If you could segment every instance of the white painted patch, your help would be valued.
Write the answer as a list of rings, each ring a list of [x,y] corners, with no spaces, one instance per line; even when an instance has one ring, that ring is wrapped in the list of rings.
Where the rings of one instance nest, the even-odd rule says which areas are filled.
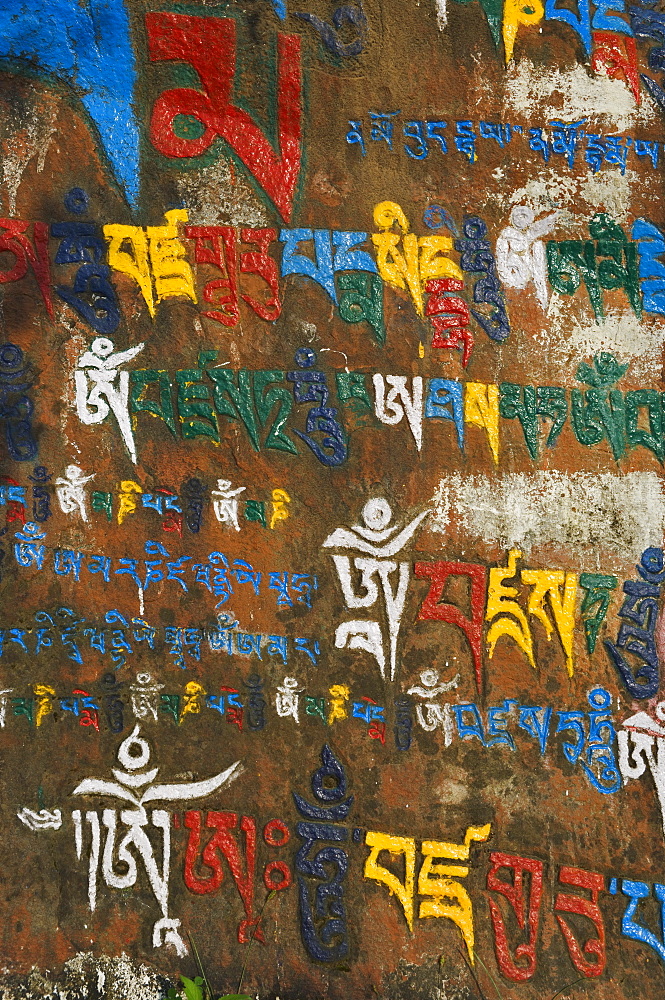
[[[534,340],[543,347],[543,352],[550,362],[557,363],[566,374],[561,380],[564,384],[577,385],[574,372],[581,361],[588,361],[597,353],[603,351],[613,353],[619,361],[631,363],[625,382],[648,387],[658,386],[662,368],[662,331],[655,324],[649,325],[646,319],[641,322],[628,306],[625,313],[610,313],[597,324],[591,315],[581,322],[570,308],[571,298],[553,293],[549,306],[546,325],[541,332],[534,335]]]
[[[454,520],[468,537],[506,548],[517,545],[527,554],[533,549],[553,544],[568,551],[568,566],[596,572],[610,560],[624,562],[638,559],[645,547],[662,545],[665,526],[665,495],[660,477],[656,472],[632,472],[625,475],[537,471],[531,474],[511,473],[496,477],[449,475],[442,479],[433,499],[434,511],[428,524],[432,531],[446,533]]]
[[[129,372],[119,370],[120,366],[134,359],[145,348],[143,343],[119,352],[115,351],[113,341],[105,337],[95,337],[88,350],[80,355],[74,375],[76,388],[76,409],[80,420],[87,426],[100,424],[112,411],[132,461],[136,465],[137,458],[129,407]]]
[[[447,0],[435,0],[437,19],[439,30],[443,31],[447,24],[448,19],[447,14]]]
[[[496,243],[496,263],[498,276],[505,285],[522,290],[532,283],[535,289],[536,297],[543,310],[547,310],[549,291],[547,281],[547,271],[546,248],[543,237],[548,236],[557,223],[559,212],[554,212],[539,217],[530,206],[520,204],[511,208],[510,225],[501,230]]]
[[[38,812],[25,807],[16,813],[18,818],[29,830],[38,831],[52,829],[59,829],[62,825],[62,815],[61,810],[56,808],[51,813],[46,809],[42,809]]]
[[[331,554],[338,576],[346,605],[349,610],[375,608],[375,615],[379,610],[381,592],[387,621],[387,633],[382,629],[380,621],[364,618],[344,621],[337,626],[334,645],[339,649],[347,648],[363,650],[376,658],[382,677],[387,677],[386,666],[389,658],[389,679],[394,681],[396,672],[398,637],[410,575],[409,561],[392,561],[410,542],[417,530],[429,513],[428,509],[422,511],[400,530],[400,520],[393,520],[393,511],[386,499],[376,497],[367,501],[361,512],[361,524],[337,528],[322,543],[324,548],[342,549],[345,553],[358,552],[358,556]],[[354,578],[361,573],[360,589],[364,593],[356,593]],[[395,581],[391,575],[396,569],[398,574]]]
[[[507,69],[505,83],[505,112],[508,119],[510,111],[526,116],[535,124],[544,124],[555,118],[571,121],[587,118],[611,130],[626,131],[656,125],[656,113],[653,103],[645,95],[640,108],[636,106],[632,93],[622,80],[612,80],[605,75],[591,76],[582,64],[569,69],[537,66],[527,59],[523,59]]]

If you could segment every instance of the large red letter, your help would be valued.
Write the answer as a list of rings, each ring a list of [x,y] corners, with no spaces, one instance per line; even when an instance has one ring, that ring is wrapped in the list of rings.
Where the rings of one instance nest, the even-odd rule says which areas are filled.
[[[288,224],[290,219],[301,159],[301,75],[300,40],[297,35],[277,34],[277,153],[250,115],[229,102],[235,72],[236,40],[235,20],[228,18],[206,18],[170,13],[148,13],[146,19],[150,59],[185,62],[192,66],[199,75],[204,90],[181,88],[164,91],[155,101],[151,121],[151,139],[156,149],[170,157],[195,157],[207,151],[217,134],[230,145],[258,182]],[[193,115],[205,127],[202,136],[195,138],[180,137],[174,129],[174,120],[179,115]]]
[[[238,925],[238,939],[240,943],[248,943],[252,938],[264,942],[263,933],[253,913],[254,885],[256,862],[256,826],[253,818],[243,815],[240,821],[240,829],[244,834],[245,854],[244,874],[239,844],[229,832],[237,826],[238,817],[236,813],[211,811],[207,812],[206,827],[216,830],[204,849],[202,856],[203,863],[214,871],[209,880],[201,880],[195,875],[193,867],[200,844],[201,814],[197,811],[185,812],[185,825],[191,830],[185,858],[185,884],[194,892],[201,894],[215,891],[222,882],[223,874],[220,854],[225,857],[244,906],[246,916]],[[251,927],[255,928],[253,934],[247,934]]]
[[[220,858],[216,850],[217,846],[216,837],[213,836],[203,850],[202,860],[204,865],[211,869],[213,874],[206,878],[199,878],[195,872],[194,867],[200,847],[201,837],[201,811],[192,810],[185,812],[184,824],[190,831],[185,855],[184,880],[189,890],[197,894],[205,894],[215,892],[223,882],[223,870]],[[207,825],[211,826],[209,812]]]
[[[463,281],[447,278],[428,280],[424,289],[430,296],[425,309],[425,315],[430,317],[435,331],[432,341],[432,348],[463,348],[462,363],[465,368],[469,361],[474,343],[474,337],[469,327],[470,317],[468,305],[460,296],[444,294],[455,291],[461,291],[464,286]]]
[[[598,938],[586,940],[581,950],[570,927],[562,917],[556,914],[556,918],[566,941],[574,967],[586,977],[596,977],[602,974],[606,965],[605,934],[603,918],[598,903],[599,893],[605,889],[605,881],[603,875],[571,867],[561,866],[559,873],[559,883],[581,887],[591,892],[591,900],[582,897],[561,893],[557,894],[554,905],[554,910],[583,915],[593,921],[598,933]],[[595,955],[597,960],[588,963],[584,957],[583,952],[590,956]]]
[[[474,662],[477,690],[482,691],[482,670],[481,651],[485,596],[486,592],[487,570],[483,565],[438,561],[436,562],[416,562],[414,568],[415,576],[419,578],[431,578],[432,582],[429,590],[421,607],[418,618],[439,620],[459,627],[465,633],[470,645]],[[450,576],[468,576],[471,584],[471,617],[467,618],[455,605],[441,602],[444,586]]]
[[[234,327],[239,319],[237,288],[237,262],[236,231],[233,227],[221,226],[187,226],[184,234],[195,242],[195,259],[197,263],[206,263],[214,266],[227,276],[209,281],[203,289],[203,297],[206,302],[219,307],[226,307],[203,312],[202,315],[218,321],[228,327]],[[217,289],[228,289],[228,295],[216,296]]]
[[[527,958],[526,967],[517,966],[511,956],[504,919],[497,903],[489,899],[497,965],[504,976],[515,981],[527,981],[534,975],[536,968],[536,946],[543,881],[543,863],[537,860],[491,851],[490,858],[492,866],[487,875],[486,888],[504,895],[515,913],[520,930],[528,932],[528,941],[520,944],[515,949],[515,958]],[[513,884],[498,879],[497,872],[504,867],[513,869]],[[523,872],[530,872],[531,878],[528,905],[524,895]]]
[[[0,283],[14,282],[25,276],[30,265],[38,284],[48,313],[51,318],[54,316],[50,288],[50,266],[48,250],[48,224],[36,221],[33,226],[34,249],[26,233],[29,223],[16,219],[0,218],[0,228],[5,231],[0,234],[0,252],[10,253],[16,260],[10,271],[0,271]]]

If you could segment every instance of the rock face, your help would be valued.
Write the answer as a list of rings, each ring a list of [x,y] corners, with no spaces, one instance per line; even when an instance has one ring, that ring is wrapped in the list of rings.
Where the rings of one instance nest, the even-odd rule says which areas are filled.
[[[662,331],[665,308],[665,235],[661,183],[665,98],[659,74],[663,14],[651,7],[478,0],[376,0],[171,4],[133,0],[0,0],[0,804],[4,835],[0,841],[0,1000],[159,1000],[187,986],[187,1000],[246,994],[267,1000],[570,998],[596,985],[603,1000],[662,997],[665,830],[665,694],[661,691],[665,432]]]

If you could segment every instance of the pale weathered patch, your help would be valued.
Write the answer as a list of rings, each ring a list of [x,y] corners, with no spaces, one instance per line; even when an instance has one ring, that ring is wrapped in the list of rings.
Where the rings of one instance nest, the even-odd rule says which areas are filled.
[[[34,107],[24,109],[22,116],[15,111],[4,123],[4,137],[0,145],[1,153],[0,161],[3,185],[7,191],[7,199],[10,216],[16,216],[18,190],[25,172],[31,160],[36,159],[36,169],[39,174],[43,171],[46,157],[54,134],[57,128],[57,118],[60,106],[60,99],[54,94],[39,95]]]
[[[188,210],[190,225],[220,225],[243,226],[259,228],[270,225],[269,216],[260,197],[240,173],[232,169],[228,161],[221,157],[211,166],[178,174],[177,184]]]
[[[149,966],[134,961],[124,953],[117,957],[102,955],[97,957],[91,952],[80,952],[64,964],[62,975],[56,978],[35,968],[28,976],[22,979],[7,976],[0,984],[0,1000],[35,1000],[50,997],[60,1000],[87,1000],[92,996],[102,997],[106,1000],[161,1000],[165,995],[171,983]]]
[[[555,294],[551,295],[546,322],[541,332],[534,335],[534,340],[542,346],[549,361],[560,365],[565,377],[560,380],[566,384],[577,384],[574,375],[580,361],[588,361],[597,353],[602,351],[614,354],[619,361],[631,363],[625,381],[632,384],[638,383],[650,388],[659,381],[662,367],[662,332],[655,324],[649,325],[645,317],[641,322],[628,306],[626,312],[608,314],[598,324],[591,316],[581,322],[570,308],[570,298]]]
[[[591,173],[582,179],[579,186],[579,197],[585,201],[590,208],[608,213],[615,220],[625,225],[634,218],[630,211],[631,197],[636,194],[640,184],[645,182],[644,176],[628,168],[623,176],[619,170],[609,170],[595,174]]]
[[[468,537],[504,547],[519,546],[525,553],[552,544],[570,552],[570,564],[582,569],[597,570],[600,559],[619,557],[621,562],[637,559],[645,547],[662,545],[665,523],[665,495],[661,478],[654,472],[632,472],[622,476],[609,473],[571,473],[537,471],[531,474],[511,473],[490,477],[483,475],[464,476],[456,474],[443,477],[433,498],[434,512],[428,524],[431,530],[442,533],[448,531],[453,520]]]
[[[535,125],[546,125],[548,121],[558,117],[569,122],[587,118],[612,130],[627,131],[639,126],[643,128],[655,124],[656,114],[653,103],[646,97],[637,108],[631,92],[624,82],[611,79],[605,75],[592,76],[583,65],[577,65],[568,69],[548,67],[547,72],[527,59],[522,59],[507,69],[505,85],[505,113],[508,118],[510,111],[526,116]]]
[[[557,225],[550,238],[589,238],[587,226],[591,216],[598,211],[606,212],[614,219],[624,225],[628,224],[633,217],[630,212],[631,191],[636,188],[636,175],[629,169],[624,176],[618,171],[580,177],[558,172],[556,168],[549,167],[527,181],[525,185],[514,190],[507,201],[504,192],[488,191],[482,207],[493,205],[501,211],[500,221],[507,220],[514,205],[528,205],[536,214],[557,209],[562,210]],[[568,207],[573,204],[584,207],[573,214]]]

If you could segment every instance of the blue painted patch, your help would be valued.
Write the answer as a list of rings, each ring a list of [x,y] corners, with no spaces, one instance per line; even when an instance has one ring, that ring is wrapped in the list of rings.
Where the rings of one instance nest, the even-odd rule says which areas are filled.
[[[68,81],[80,94],[82,102],[98,129],[100,139],[115,176],[131,206],[137,207],[139,192],[139,130],[132,104],[136,77],[135,61],[130,36],[129,21],[123,0],[89,0],[84,4],[74,0],[0,0],[0,59],[19,61]]]

